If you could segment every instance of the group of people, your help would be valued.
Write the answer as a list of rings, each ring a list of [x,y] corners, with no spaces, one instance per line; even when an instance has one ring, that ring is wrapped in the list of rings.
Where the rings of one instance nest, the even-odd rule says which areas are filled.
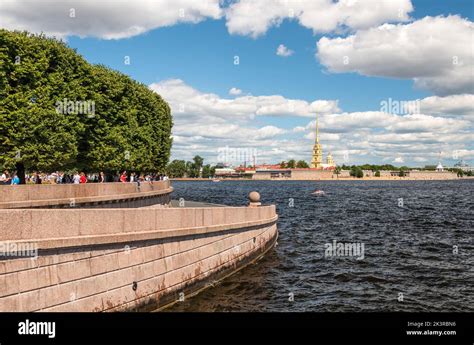
[[[164,174],[138,174],[134,172],[128,174],[126,170],[121,173],[111,174],[106,174],[103,172],[90,174],[86,174],[83,172],[76,172],[72,174],[66,174],[63,172],[57,171],[50,174],[35,172],[34,173],[25,175],[25,183],[36,184],[48,183],[53,184],[82,184],[90,182],[96,183],[113,182],[123,182],[121,183],[132,182],[154,181],[163,180],[168,180],[168,176]],[[15,173],[11,176],[6,169],[0,177],[0,184],[8,184],[15,185],[20,184],[20,180],[17,174]]]
[[[10,175],[8,171],[9,170],[5,170],[0,177],[0,185],[7,185],[11,184],[12,185],[16,185],[20,184],[20,180],[16,173],[14,173],[11,177]]]

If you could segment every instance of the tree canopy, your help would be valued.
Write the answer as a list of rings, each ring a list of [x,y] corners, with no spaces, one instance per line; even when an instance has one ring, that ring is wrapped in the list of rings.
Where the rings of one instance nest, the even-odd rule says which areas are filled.
[[[45,171],[75,169],[89,171],[115,171],[124,169],[142,171],[162,171],[168,163],[172,141],[171,137],[172,119],[169,106],[159,95],[125,75],[104,66],[91,64],[64,43],[55,39],[23,32],[0,31],[0,167],[17,170],[21,165],[24,169]]]

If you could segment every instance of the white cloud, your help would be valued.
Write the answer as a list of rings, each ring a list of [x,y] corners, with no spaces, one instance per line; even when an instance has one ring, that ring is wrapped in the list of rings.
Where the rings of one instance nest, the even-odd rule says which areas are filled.
[[[285,1],[263,0],[241,0],[229,6],[226,10],[227,28],[231,34],[249,35],[255,38],[265,33],[271,27],[280,25],[283,20],[297,20],[299,24],[316,32],[329,32],[346,28],[357,29],[366,28],[386,22],[398,21],[405,21],[409,19],[408,15],[414,8],[409,0],[369,1],[343,0],[336,2],[329,0],[314,0],[310,1],[292,0]]]
[[[319,138],[320,136],[320,140],[325,141],[337,141],[341,138],[339,134],[329,133],[320,133]],[[314,141],[316,135],[314,131],[312,131],[310,132],[303,137],[305,138]]]
[[[439,95],[445,95],[467,93],[474,93],[473,73],[474,59],[472,51],[472,39],[474,32],[474,26],[471,21],[455,16],[446,17],[426,17],[409,24],[385,24],[378,27],[360,31],[345,38],[332,38],[322,37],[317,44],[317,56],[322,64],[326,66],[331,73],[356,72],[363,75],[408,79],[413,79],[417,87],[430,90]]]
[[[334,104],[327,101],[306,102],[302,100],[289,100],[280,95],[262,96],[247,96],[230,99],[223,98],[215,94],[201,92],[179,80],[168,80],[149,86],[163,96],[171,105],[175,124],[173,131],[175,139],[173,146],[173,158],[191,159],[194,154],[201,154],[209,162],[217,162],[220,148],[227,146],[245,150],[258,150],[257,162],[274,163],[292,158],[310,160],[312,147],[314,142],[315,121],[311,119],[306,126],[297,125],[303,115],[314,116],[313,107],[330,110],[334,108]],[[392,114],[379,111],[342,112],[338,109],[320,114],[319,120],[320,134],[324,154],[331,151],[337,163],[356,164],[390,162],[411,166],[437,163],[439,151],[448,152],[442,164],[451,165],[460,158],[473,159],[474,124],[465,117],[422,114]],[[455,98],[422,99],[420,104],[430,105],[433,112],[443,109],[453,109],[455,105]],[[295,119],[294,128],[282,128],[282,124]],[[289,116],[282,123],[277,116],[284,113]],[[260,115],[276,115],[262,119]],[[240,164],[244,161],[237,161],[232,164]],[[453,159],[455,151],[458,158]],[[294,112],[287,112],[290,107]]]
[[[425,114],[436,115],[466,115],[464,116],[474,117],[474,94],[461,94],[459,95],[454,95],[443,97],[433,96],[425,98],[420,101],[420,112]]]
[[[281,134],[285,133],[286,131],[280,128],[273,126],[265,126],[261,128],[259,128],[256,132],[255,139],[262,139],[271,138]]]
[[[461,131],[461,130],[470,127],[470,122],[459,119],[436,117],[420,114],[412,114],[399,117],[395,123],[387,127],[388,130],[398,133],[408,133],[429,132],[440,133]]]
[[[296,126],[298,127],[294,127],[292,131],[296,133],[301,132],[305,132],[306,130],[306,128],[302,126]]]
[[[232,95],[240,95],[242,92],[243,91],[237,88],[233,87],[229,90],[229,94]]]
[[[214,93],[203,93],[191,87],[181,80],[177,79],[173,79],[155,83],[150,85],[150,88],[164,97],[169,103],[175,116],[199,115],[208,116],[213,116],[223,119],[251,119],[257,116],[288,116],[315,117],[315,112],[322,113],[340,112],[337,100],[317,100],[310,103],[304,100],[292,99],[288,99],[280,95],[258,96],[247,95],[230,99],[222,98]]]
[[[207,0],[203,1],[187,0],[173,0],[172,5],[169,1],[157,0],[112,1],[108,0],[65,0],[61,1],[47,0],[37,1],[15,0],[1,0],[0,5],[0,26],[7,29],[26,30],[37,33],[42,32],[62,38],[71,35],[95,37],[106,39],[119,39],[135,36],[156,28],[169,26],[181,23],[198,23],[208,18],[217,19],[221,17],[222,11],[219,5],[219,0]],[[74,17],[70,16],[74,10]]]
[[[325,132],[334,133],[360,132],[365,130],[372,131],[379,129],[394,133],[409,133],[418,134],[423,132],[432,133],[459,133],[464,130],[468,130],[472,126],[471,122],[464,119],[439,117],[421,114],[416,114],[400,115],[374,111],[368,111],[366,112],[357,112],[349,113],[331,114],[320,117],[320,127],[324,128]],[[311,121],[305,129],[313,131],[315,127],[315,121]]]
[[[276,55],[284,57],[287,57],[293,55],[294,51],[290,49],[288,49],[285,45],[281,44],[277,47]]]
[[[23,30],[62,37],[73,35],[84,37],[97,37],[105,39],[119,39],[135,36],[157,28],[183,23],[198,23],[208,18],[219,19],[225,12],[227,29],[232,34],[249,35],[255,37],[264,34],[271,26],[278,26],[284,19],[297,20],[299,24],[316,32],[329,32],[346,28],[355,29],[365,28],[387,22],[407,21],[413,8],[410,0],[372,1],[342,0],[336,3],[329,0],[302,1],[298,0],[279,1],[271,0],[243,0],[232,3],[228,6],[218,0],[175,0],[171,3],[164,0],[145,0],[125,1],[65,0],[61,1],[49,0],[36,1],[22,0],[1,0],[0,5],[0,22],[3,28]],[[71,17],[70,10],[74,10],[75,17]]]
[[[395,158],[393,162],[396,163],[404,163],[404,161],[403,157],[399,156]]]

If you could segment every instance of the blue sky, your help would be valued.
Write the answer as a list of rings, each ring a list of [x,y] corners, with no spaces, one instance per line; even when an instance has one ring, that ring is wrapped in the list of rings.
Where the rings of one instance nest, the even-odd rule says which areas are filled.
[[[333,5],[328,0],[289,5],[297,18],[286,18],[288,9],[275,2],[262,8],[254,4],[250,12],[242,10],[245,0],[223,5],[211,0],[206,7],[184,0],[177,2],[158,1],[153,6],[142,1],[128,2],[122,9],[106,1],[100,5],[88,0],[63,2],[64,7],[56,9],[60,15],[68,14],[71,7],[76,11],[74,18],[52,19],[51,1],[27,2],[6,0],[0,7],[0,24],[9,29],[25,29],[36,32],[42,31],[65,40],[91,63],[100,63],[122,72],[147,85],[162,95],[171,105],[175,120],[173,158],[189,159],[196,154],[204,156],[208,162],[216,162],[223,146],[242,150],[259,149],[260,162],[275,162],[292,158],[310,160],[315,113],[319,112],[324,153],[332,151],[337,163],[363,164],[367,162],[416,165],[433,164],[441,150],[444,162],[449,165],[460,159],[472,160],[472,83],[472,50],[462,48],[467,40],[472,44],[472,21],[474,10],[473,1],[407,0],[381,1],[378,8],[373,0],[366,0],[360,9],[354,10],[352,5],[330,12]],[[381,102],[390,99],[398,101],[420,100],[418,110],[412,113],[380,114]],[[36,6],[37,18],[22,18],[21,6]],[[452,71],[451,56],[460,57],[464,71]],[[287,57],[275,54],[279,44],[294,52]],[[352,60],[346,65],[340,64],[342,48]],[[428,45],[426,32],[432,30],[436,45]],[[386,35],[376,28],[388,23],[393,26]],[[321,28],[321,23],[332,16],[335,23]],[[458,27],[466,32],[451,33],[445,28]],[[327,101],[324,106],[310,106],[313,101]],[[125,57],[130,57],[130,66],[124,63]],[[369,13],[366,20],[361,14],[363,10]],[[239,57],[239,65],[234,64],[235,55]],[[240,90],[229,95],[231,87]],[[139,10],[142,4],[150,10]]]

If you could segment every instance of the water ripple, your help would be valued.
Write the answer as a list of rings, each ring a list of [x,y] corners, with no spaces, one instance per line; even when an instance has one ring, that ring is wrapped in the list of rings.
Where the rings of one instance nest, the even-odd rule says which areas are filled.
[[[474,311],[474,247],[473,238],[474,220],[473,213],[474,205],[473,180],[458,181],[329,181],[307,182],[233,181],[217,183],[207,182],[174,182],[174,198],[239,206],[245,204],[249,191],[258,190],[265,204],[276,204],[279,217],[279,245],[257,263],[248,267],[195,297],[174,306],[172,311],[322,311],[334,312],[351,311],[454,311]],[[355,257],[325,257],[325,243],[340,242],[364,243],[364,258],[359,260]],[[326,196],[315,196],[310,193],[317,189],[325,190]]]

